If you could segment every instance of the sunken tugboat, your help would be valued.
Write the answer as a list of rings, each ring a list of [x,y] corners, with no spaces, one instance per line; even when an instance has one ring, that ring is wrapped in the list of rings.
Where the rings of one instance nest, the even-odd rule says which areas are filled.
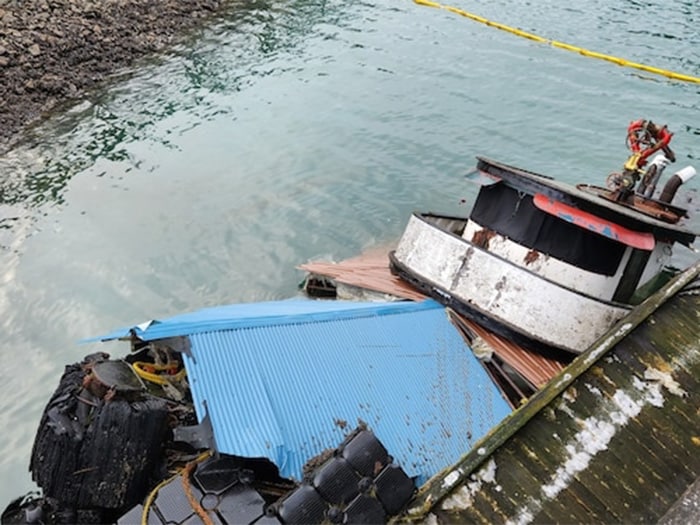
[[[468,218],[414,212],[390,260],[391,270],[437,300],[488,328],[540,352],[579,354],[635,306],[664,284],[673,269],[668,267],[675,242],[690,247],[697,235],[680,225],[687,211],[671,203],[680,185],[696,174],[691,166],[674,173],[656,199],[652,197],[662,172],[676,157],[668,146],[672,136],[667,129],[646,121],[635,121],[628,128],[628,143],[632,153],[622,172],[608,175],[605,188],[586,184],[571,186],[549,177],[480,157],[475,171],[468,176],[482,186]],[[646,169],[647,158],[657,153]]]

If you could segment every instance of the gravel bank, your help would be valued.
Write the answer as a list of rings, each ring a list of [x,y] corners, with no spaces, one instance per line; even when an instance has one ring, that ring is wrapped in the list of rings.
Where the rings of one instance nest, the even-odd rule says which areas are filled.
[[[0,154],[9,149],[18,139],[23,128],[39,119],[58,104],[75,99],[98,84],[109,74],[118,71],[146,54],[160,51],[172,44],[187,31],[201,25],[228,2],[224,0],[0,0]]]

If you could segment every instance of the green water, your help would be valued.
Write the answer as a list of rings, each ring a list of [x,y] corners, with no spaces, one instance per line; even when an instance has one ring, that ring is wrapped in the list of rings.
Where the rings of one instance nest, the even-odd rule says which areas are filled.
[[[700,162],[700,85],[680,83],[528,41],[443,11],[419,6],[410,1],[301,1],[257,3],[236,9],[180,47],[115,78],[110,86],[55,116],[31,134],[26,143],[0,158],[0,342],[4,362],[0,374],[0,507],[33,487],[27,469],[36,424],[64,366],[98,349],[120,353],[123,346],[77,345],[75,341],[125,325],[221,303],[269,300],[294,296],[303,274],[294,267],[311,259],[344,259],[368,248],[395,243],[413,209],[466,213],[474,190],[461,177],[481,154],[575,183],[602,184],[610,171],[618,170],[626,157],[625,132],[629,121],[645,117],[670,126],[678,160],[669,170]],[[543,36],[673,71],[700,76],[700,6],[693,0],[593,0],[579,5],[557,0],[474,2],[455,0],[455,6]],[[682,194],[697,198],[698,181],[693,178]],[[680,248],[678,265],[694,260],[695,254]],[[675,201],[697,211],[697,202]],[[700,231],[696,216],[689,223]]]

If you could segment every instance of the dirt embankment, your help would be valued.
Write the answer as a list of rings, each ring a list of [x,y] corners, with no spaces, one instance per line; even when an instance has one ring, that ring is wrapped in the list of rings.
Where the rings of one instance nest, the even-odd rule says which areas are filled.
[[[108,75],[127,66],[143,55],[162,50],[173,43],[189,30],[201,25],[228,2],[224,0],[0,0],[0,154],[9,149],[17,139],[22,129],[62,102],[78,98],[87,90],[94,87]]]

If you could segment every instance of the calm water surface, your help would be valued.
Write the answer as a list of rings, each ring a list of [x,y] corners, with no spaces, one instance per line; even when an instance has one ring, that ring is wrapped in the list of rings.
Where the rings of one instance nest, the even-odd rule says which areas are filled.
[[[628,122],[643,117],[670,125],[678,158],[674,168],[700,162],[700,88],[537,44],[442,11],[414,5],[411,1],[297,1],[256,2],[236,9],[181,47],[140,67],[34,130],[28,142],[0,159],[0,403],[0,507],[33,487],[27,468],[36,425],[65,365],[99,349],[119,353],[126,347],[79,345],[75,341],[124,325],[222,303],[278,299],[294,296],[303,274],[294,267],[311,259],[344,259],[368,248],[394,244],[413,209],[464,213],[475,190],[462,180],[477,155],[485,155],[568,181],[599,184],[626,159],[625,133]],[[592,0],[577,7],[562,0],[476,2],[455,0],[452,5],[543,36],[678,72],[700,76],[700,7],[695,0]],[[695,259],[691,251],[679,250],[679,265]],[[685,193],[695,197],[699,182],[689,182]]]

